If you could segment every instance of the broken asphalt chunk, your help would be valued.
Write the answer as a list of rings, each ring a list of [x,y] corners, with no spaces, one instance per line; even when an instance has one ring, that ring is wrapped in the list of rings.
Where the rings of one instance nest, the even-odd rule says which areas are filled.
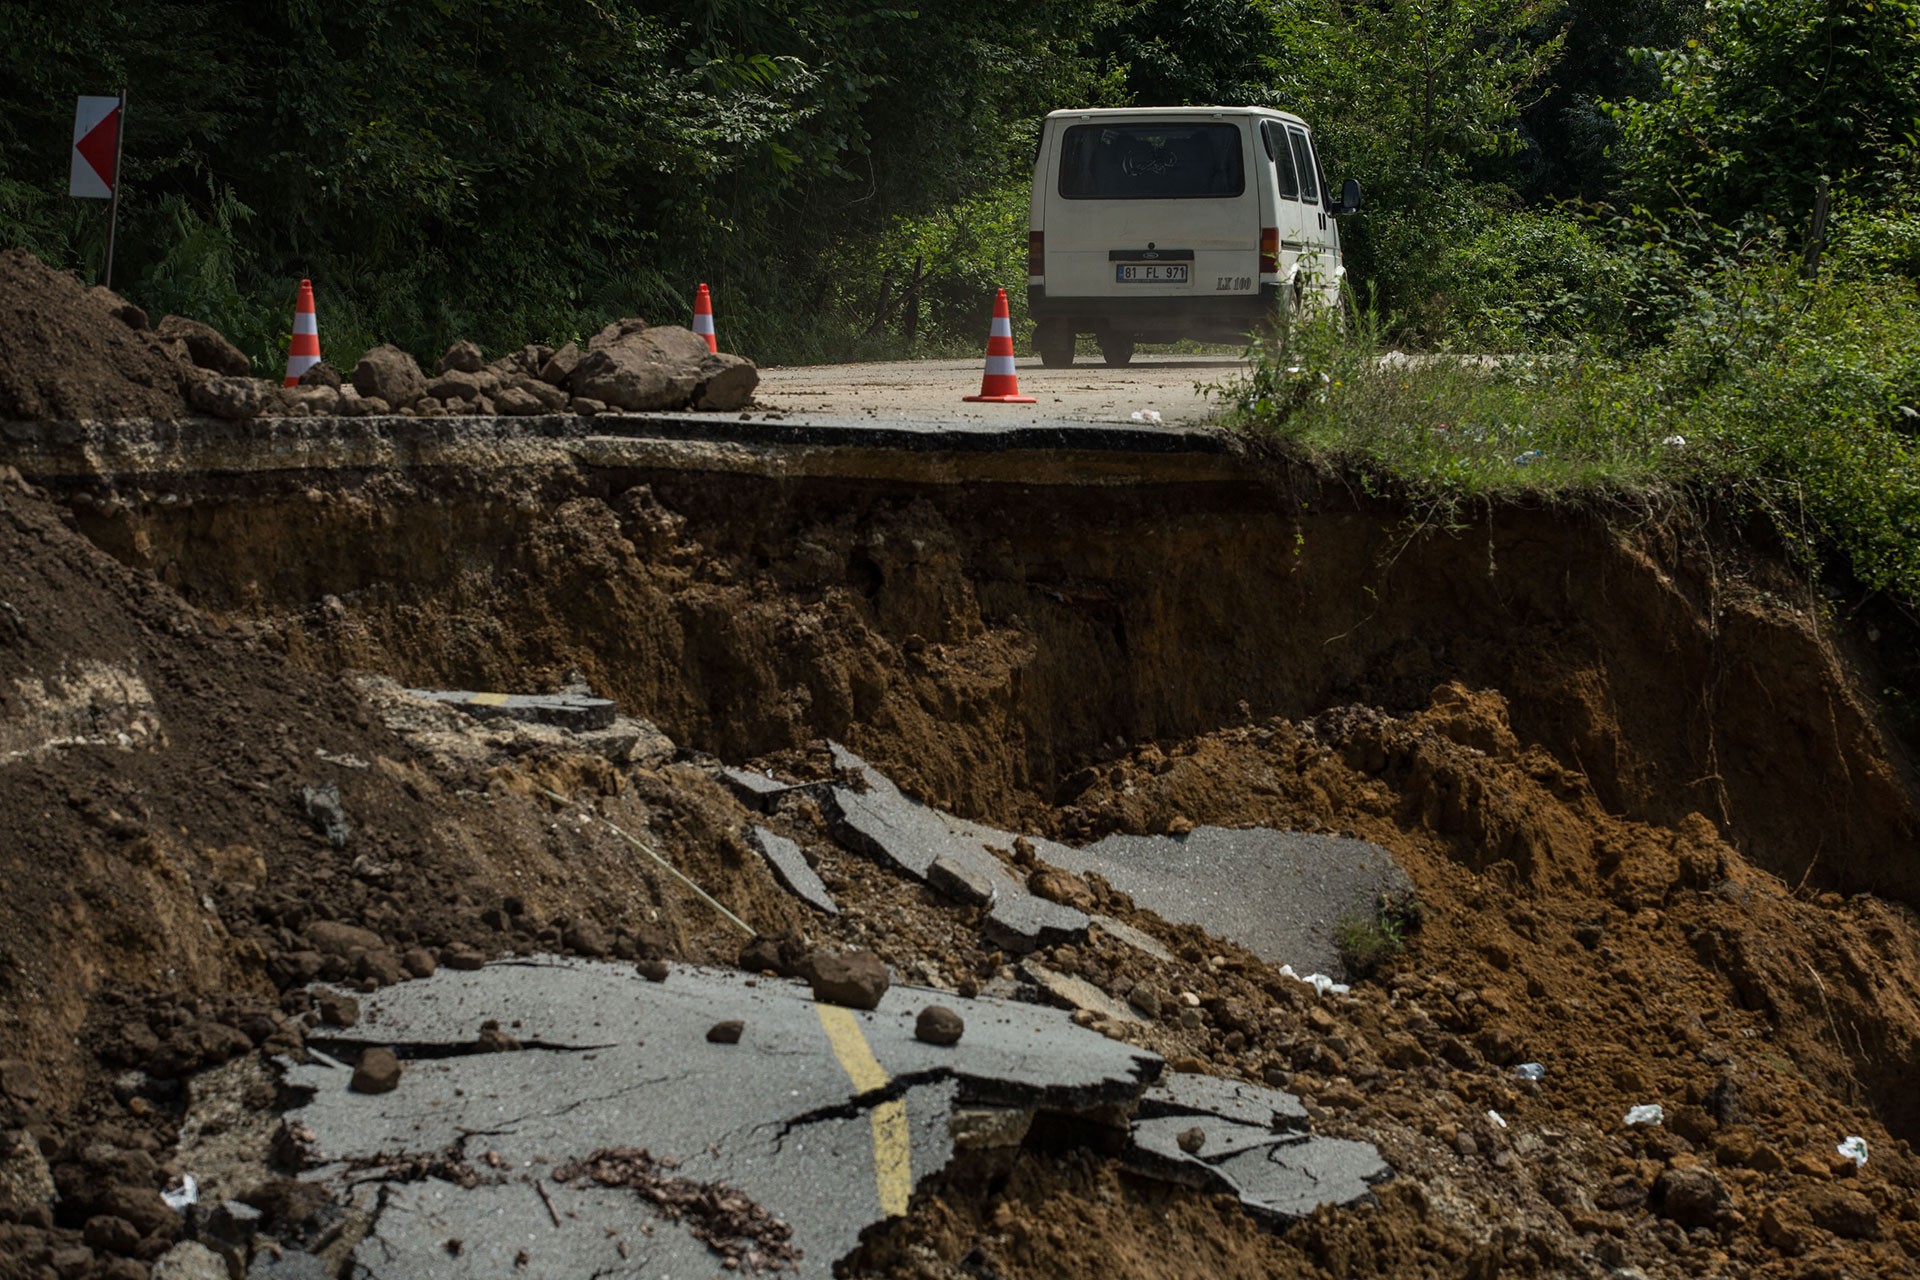
[[[1019,953],[1083,939],[1091,921],[1083,911],[1032,895],[1025,881],[987,850],[989,839],[1011,846],[1012,835],[963,823],[904,796],[891,782],[843,747],[832,744],[835,766],[862,779],[865,792],[844,786],[830,787],[828,798],[838,838],[851,849],[881,861],[961,901],[989,905],[983,931],[991,945]]]
[[[748,830],[747,843],[763,856],[779,882],[809,906],[829,916],[839,915],[838,908],[829,891],[807,860],[798,844],[763,827],[755,826]]]
[[[528,695],[481,692],[409,689],[412,696],[450,705],[478,719],[509,719],[577,731],[603,730],[613,727],[617,705],[611,700],[570,694]]]

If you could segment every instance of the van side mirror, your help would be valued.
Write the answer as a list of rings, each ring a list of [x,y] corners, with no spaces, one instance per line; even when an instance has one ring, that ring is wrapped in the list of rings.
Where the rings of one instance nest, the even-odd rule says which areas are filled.
[[[1341,203],[1331,212],[1336,216],[1345,216],[1358,212],[1362,203],[1362,190],[1358,179],[1350,178],[1343,183],[1341,194]]]

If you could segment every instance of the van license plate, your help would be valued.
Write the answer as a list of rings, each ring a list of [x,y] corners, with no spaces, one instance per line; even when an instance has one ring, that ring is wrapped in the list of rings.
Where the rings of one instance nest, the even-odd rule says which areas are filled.
[[[1189,266],[1185,263],[1122,263],[1115,266],[1117,283],[1187,283],[1189,278]]]

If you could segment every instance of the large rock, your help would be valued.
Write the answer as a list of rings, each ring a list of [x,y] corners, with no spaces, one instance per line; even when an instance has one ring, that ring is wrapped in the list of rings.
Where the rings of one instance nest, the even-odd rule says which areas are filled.
[[[232,377],[244,377],[252,372],[249,358],[216,330],[201,322],[175,315],[164,316],[154,330],[155,335],[164,341],[177,343],[189,361],[195,366]]]
[[[868,1010],[875,1009],[891,984],[885,963],[871,951],[858,951],[840,953],[820,951],[810,956],[808,977],[816,1000],[857,1009]]]
[[[384,344],[368,351],[362,356],[352,375],[352,383],[362,397],[381,400],[394,409],[410,405],[427,393],[426,380],[414,358],[403,350],[390,344]]]
[[[449,372],[473,373],[483,368],[486,362],[482,351],[475,343],[464,339],[453,342],[438,363],[437,371],[443,375]]]
[[[638,329],[627,327],[639,321],[621,321],[597,333],[567,383],[575,394],[635,413],[693,406],[708,409],[736,409],[749,402],[757,382],[757,369],[742,357],[709,353],[703,338],[680,326],[663,326]]]

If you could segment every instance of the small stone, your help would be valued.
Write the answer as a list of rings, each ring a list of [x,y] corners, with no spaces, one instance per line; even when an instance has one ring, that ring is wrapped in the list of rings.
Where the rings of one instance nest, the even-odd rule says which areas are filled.
[[[83,1230],[83,1240],[91,1248],[97,1251],[118,1254],[130,1254],[138,1244],[141,1238],[137,1229],[123,1218],[109,1215],[97,1215],[88,1219]]]
[[[744,1022],[740,1020],[726,1020],[714,1024],[706,1033],[707,1042],[718,1044],[731,1045],[739,1044],[744,1028]]]
[[[482,1025],[476,1042],[481,1052],[493,1053],[519,1051],[524,1047],[521,1041],[501,1028],[499,1022],[494,1019],[487,1019]]]
[[[1204,1147],[1207,1141],[1205,1130],[1197,1125],[1178,1133],[1176,1140],[1180,1150],[1190,1155],[1197,1155]]]
[[[1084,880],[1074,873],[1050,866],[1040,866],[1028,876],[1027,888],[1034,896],[1085,912],[1092,912],[1097,906],[1093,893]]]
[[[1653,1196],[1661,1215],[1687,1228],[1710,1227],[1727,1212],[1731,1198],[1725,1186],[1708,1170],[1696,1167],[1667,1169],[1655,1182]]]
[[[343,1028],[350,1028],[358,1023],[360,1011],[358,1001],[352,997],[332,990],[322,990],[315,993],[315,1004],[323,1022]]]
[[[151,1273],[153,1280],[228,1280],[229,1273],[226,1262],[218,1253],[204,1245],[191,1241],[183,1241],[169,1248],[158,1260]]]
[[[594,921],[589,919],[580,919],[569,924],[563,935],[565,945],[582,956],[593,958],[603,956],[608,952],[610,944],[606,931]]]
[[[451,344],[436,366],[436,371],[442,375],[450,371],[474,373],[482,369],[486,362],[481,348],[471,341],[463,339]]]
[[[1205,1062],[1195,1055],[1184,1055],[1167,1060],[1167,1070],[1176,1074],[1207,1074],[1207,1068]]]
[[[485,955],[468,944],[456,942],[441,949],[438,962],[449,969],[469,971],[478,970],[485,965]]]
[[[398,1085],[402,1071],[400,1062],[390,1050],[378,1046],[364,1051],[349,1083],[353,1091],[366,1094],[381,1094],[393,1091]]]
[[[658,983],[666,981],[671,969],[667,961],[658,957],[647,957],[636,963],[636,972],[647,980]]]
[[[809,979],[815,1000],[863,1010],[875,1009],[889,987],[890,979],[885,964],[871,951],[833,952],[815,951],[809,959]]]
[[[1843,1238],[1858,1240],[1876,1240],[1881,1233],[1877,1210],[1872,1200],[1860,1192],[1838,1187],[1820,1187],[1804,1197],[1805,1207],[1814,1224]]]
[[[310,367],[300,376],[299,385],[303,387],[322,387],[338,391],[343,387],[344,380],[338,369],[325,360]]]
[[[307,927],[306,936],[314,949],[326,955],[349,959],[355,952],[377,949],[385,945],[379,935],[367,929],[336,921],[320,921]]]
[[[922,1009],[916,1018],[915,1035],[917,1040],[936,1045],[948,1046],[958,1043],[964,1032],[964,1021],[958,1013],[944,1006],[932,1005]]]
[[[431,951],[420,947],[415,947],[404,952],[400,958],[401,964],[413,978],[423,979],[432,977],[437,970],[437,963]]]
[[[1142,982],[1134,986],[1127,996],[1128,1004],[1143,1016],[1150,1019],[1158,1019],[1162,1010],[1162,997],[1158,989],[1151,984]]]
[[[405,973],[398,955],[388,948],[384,947],[359,953],[354,962],[355,976],[373,981],[379,986],[388,986],[396,984],[404,979]]]

